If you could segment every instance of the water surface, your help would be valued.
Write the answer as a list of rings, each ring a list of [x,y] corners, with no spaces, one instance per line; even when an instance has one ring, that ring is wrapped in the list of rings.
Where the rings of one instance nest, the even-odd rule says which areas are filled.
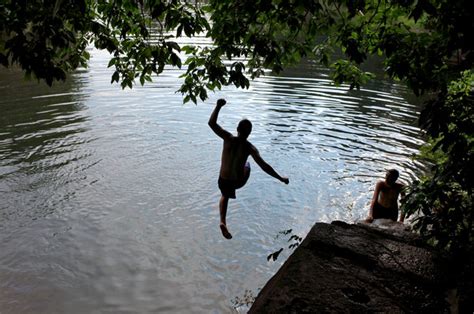
[[[111,71],[106,68],[108,57],[106,53],[93,51],[90,69],[75,72],[66,83],[49,88],[35,82],[24,82],[19,71],[1,69],[0,77],[0,313],[229,313],[247,308],[233,306],[234,297],[242,297],[247,288],[255,295],[292,251],[287,248],[276,262],[267,262],[267,255],[288,244],[285,237],[275,238],[280,231],[292,228],[294,233],[304,236],[315,222],[339,220],[352,222],[365,217],[375,182],[383,177],[384,169],[395,167],[402,172],[402,181],[407,182],[416,175],[417,164],[410,159],[422,142],[416,123],[418,108],[406,101],[407,89],[392,82],[377,79],[358,92],[331,84],[326,71],[307,61],[279,76],[268,75],[257,80],[248,91],[225,88],[200,105],[183,105],[181,95],[174,92],[179,88],[179,70],[169,68],[157,82],[128,91],[110,83]],[[258,148],[263,158],[281,174],[291,178],[288,187],[268,176],[251,160],[253,170],[249,182],[229,204],[228,223],[234,238],[230,241],[223,239],[219,229],[217,176],[222,142],[206,124],[217,98],[227,98],[228,104],[222,110],[218,123],[233,133],[240,118],[248,118],[254,123],[250,139]]]

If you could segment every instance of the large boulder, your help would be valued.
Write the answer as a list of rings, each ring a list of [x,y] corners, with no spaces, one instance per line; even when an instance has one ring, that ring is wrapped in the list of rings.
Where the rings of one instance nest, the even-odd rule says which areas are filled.
[[[317,223],[304,240],[279,270],[260,292],[248,313],[339,313],[350,312],[431,313],[456,312],[455,290],[451,288],[450,279],[446,274],[443,262],[434,251],[424,245],[416,235],[401,228],[362,224],[352,225],[341,222],[335,222],[331,224]]]

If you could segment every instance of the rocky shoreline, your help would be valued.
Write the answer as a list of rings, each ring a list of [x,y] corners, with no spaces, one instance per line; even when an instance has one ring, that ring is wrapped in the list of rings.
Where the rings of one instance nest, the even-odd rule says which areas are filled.
[[[346,313],[350,312],[431,313],[457,313],[469,309],[469,295],[464,296],[459,292],[457,279],[448,273],[452,266],[442,257],[429,247],[425,246],[417,235],[402,228],[386,228],[377,225],[351,224],[337,221],[330,224],[316,223],[305,239],[259,293],[248,313]],[[468,287],[472,286],[471,278],[465,278]],[[460,299],[463,304],[460,311]]]

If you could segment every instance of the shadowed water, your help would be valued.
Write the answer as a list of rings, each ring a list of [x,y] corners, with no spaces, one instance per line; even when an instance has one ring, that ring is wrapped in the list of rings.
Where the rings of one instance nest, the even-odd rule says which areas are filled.
[[[255,295],[292,251],[286,248],[277,262],[267,262],[267,255],[287,245],[286,238],[275,238],[279,231],[292,228],[294,233],[304,236],[316,221],[343,220],[349,222],[365,217],[375,183],[389,166],[400,169],[404,183],[416,176],[417,164],[410,158],[422,143],[416,123],[419,108],[405,101],[407,89],[392,82],[377,80],[359,91],[349,91],[347,86],[336,87],[330,82],[326,71],[308,61],[278,77],[269,75],[256,80],[249,90],[224,89],[199,105],[184,105],[178,93],[180,70],[169,69],[154,83],[128,91],[110,83],[111,71],[107,70],[108,54],[92,50],[91,68],[73,73],[66,83],[49,88],[35,82],[24,82],[19,71],[1,69],[0,77],[0,313],[227,313],[235,311],[232,300],[250,289]],[[253,170],[249,182],[229,204],[228,223],[234,238],[230,241],[223,239],[218,226],[218,200],[220,196],[217,186],[221,141],[206,125],[217,98],[226,98],[228,102],[218,119],[222,126],[233,133],[240,118],[249,118],[254,124],[249,140],[256,145],[262,156],[281,174],[291,178],[288,187],[267,175],[250,159]]]

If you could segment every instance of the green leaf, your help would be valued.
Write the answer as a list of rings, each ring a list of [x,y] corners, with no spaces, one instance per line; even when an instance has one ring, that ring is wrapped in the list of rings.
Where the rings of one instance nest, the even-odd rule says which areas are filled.
[[[205,88],[201,88],[200,91],[199,96],[201,100],[201,101],[205,101],[206,100],[208,96],[207,97],[207,92]]]
[[[177,66],[179,68],[181,68],[182,65],[181,60],[175,53],[171,53],[170,56],[170,60],[172,65]]]
[[[107,67],[111,67],[111,66],[115,65],[116,61],[115,57],[114,59],[113,57],[109,62]]]
[[[115,71],[112,76],[111,83],[115,82],[119,82],[119,80],[120,76],[118,71]]]
[[[280,248],[279,250],[267,256],[267,261],[270,261],[271,258],[273,261],[276,261],[278,257],[283,250],[283,248]]]

